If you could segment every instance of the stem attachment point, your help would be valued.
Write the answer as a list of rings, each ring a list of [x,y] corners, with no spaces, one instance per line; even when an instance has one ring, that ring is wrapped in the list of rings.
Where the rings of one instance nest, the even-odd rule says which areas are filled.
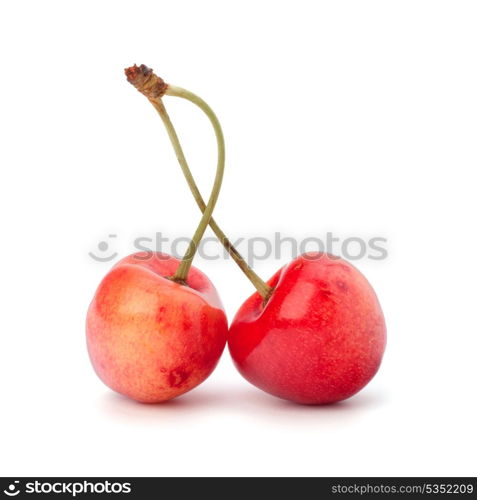
[[[155,75],[152,69],[142,64],[139,66],[135,65],[125,69],[125,72],[128,82],[132,84],[135,88],[149,99],[160,98],[166,93],[168,85],[159,77]]]

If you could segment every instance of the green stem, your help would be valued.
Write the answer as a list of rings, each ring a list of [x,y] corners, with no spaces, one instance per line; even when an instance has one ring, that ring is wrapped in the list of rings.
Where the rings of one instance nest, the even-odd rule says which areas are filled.
[[[217,117],[208,105],[198,96],[184,89],[166,84],[161,78],[154,74],[153,70],[144,65],[134,65],[125,69],[127,80],[152,103],[161,116],[168,133],[183,172],[194,197],[202,212],[203,216],[185,255],[172,279],[180,282],[185,283],[189,271],[198,246],[207,226],[209,224],[224,246],[255,287],[260,295],[266,300],[269,298],[273,289],[255,274],[212,218],[212,213],[216,203],[222,182],[225,158],[225,150],[223,134]],[[186,160],[176,132],[162,102],[162,98],[165,94],[186,99],[197,105],[208,117],[214,127],[218,146],[218,159],[217,170],[213,188],[208,204],[206,205],[196,184]]]
[[[191,92],[182,88],[169,85],[168,86],[165,94],[185,99],[195,104],[207,115],[214,129],[217,141],[218,153],[217,169],[213,186],[209,200],[204,210],[199,224],[193,236],[186,252],[181,262],[172,279],[182,283],[186,282],[188,274],[199,244],[210,221],[217,201],[223,179],[225,159],[225,147],[223,134],[220,123],[215,114],[208,104],[199,97]]]
[[[204,214],[206,205],[194,179],[186,159],[176,131],[160,97],[156,98],[148,98],[159,114],[163,122],[166,129],[177,158],[190,189],[199,208]],[[260,295],[265,299],[270,295],[272,288],[257,275],[240,254],[212,217],[209,222],[209,225],[225,248],[239,267],[244,273],[254,286]]]

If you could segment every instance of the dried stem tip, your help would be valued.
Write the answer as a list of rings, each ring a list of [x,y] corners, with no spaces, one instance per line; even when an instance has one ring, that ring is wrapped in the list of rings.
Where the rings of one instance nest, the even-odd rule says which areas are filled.
[[[149,99],[159,98],[163,96],[167,89],[167,84],[159,77],[154,74],[153,70],[142,64],[139,66],[135,65],[124,70],[128,81],[130,83],[139,91],[145,95]]]

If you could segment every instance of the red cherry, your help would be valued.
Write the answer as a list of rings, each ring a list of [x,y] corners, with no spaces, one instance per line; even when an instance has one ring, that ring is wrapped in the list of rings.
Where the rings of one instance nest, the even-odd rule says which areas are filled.
[[[100,283],[87,314],[87,340],[88,350],[93,367],[102,381],[112,389],[140,402],[153,403],[165,401],[191,390],[206,379],[214,369],[225,347],[227,332],[227,321],[219,296],[209,279],[198,269],[191,267],[185,286],[168,279],[178,268],[180,261],[165,254],[156,253],[151,255],[144,252],[131,255],[118,262]]]
[[[353,266],[340,258],[319,253],[308,253],[299,257],[277,272],[268,282],[274,289],[267,302],[256,292],[240,308],[230,327],[228,344],[231,355],[240,373],[255,386],[275,396],[304,404],[323,404],[336,402],[348,398],[364,387],[376,373],[380,365],[386,342],[386,330],[383,314],[375,293],[366,278]]]

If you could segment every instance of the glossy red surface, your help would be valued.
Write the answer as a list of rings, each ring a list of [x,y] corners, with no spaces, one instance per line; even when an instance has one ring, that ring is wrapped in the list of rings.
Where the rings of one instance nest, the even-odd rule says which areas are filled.
[[[165,401],[190,390],[207,378],[215,367],[225,346],[227,331],[227,321],[220,299],[213,285],[201,271],[192,267],[185,287],[166,278],[173,275],[179,264],[178,260],[169,256],[157,253],[153,255],[144,252],[131,255],[118,262],[106,276],[99,286],[88,311],[86,330],[88,351],[95,371],[105,384],[116,391],[138,401],[152,403]]]
[[[383,314],[375,293],[365,277],[349,263],[336,257],[315,253],[302,255],[280,270],[270,279],[269,284],[276,288],[265,305],[257,292],[245,302],[236,315],[230,328],[228,344],[231,355],[241,374],[250,382],[259,388],[278,397],[306,404],[324,404],[346,399],[364,387],[375,374],[380,365],[386,342],[386,330]]]

